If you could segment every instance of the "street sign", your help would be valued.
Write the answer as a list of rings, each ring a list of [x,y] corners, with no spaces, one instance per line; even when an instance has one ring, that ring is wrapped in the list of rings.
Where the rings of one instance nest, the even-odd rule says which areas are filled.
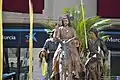
[[[4,39],[4,47],[9,48],[18,48],[16,47],[24,48],[28,48],[29,42],[29,28],[28,27],[24,28],[26,27],[23,28],[22,26],[20,27],[15,28],[17,27],[4,27],[3,31]],[[49,29],[39,28],[41,27],[37,28],[39,27],[34,27],[33,32],[33,47],[36,48],[42,48],[46,39],[49,37],[48,34],[47,29],[49,32]]]
[[[120,45],[119,47],[120,43],[120,32],[116,31],[117,32],[113,31],[105,31],[101,32],[105,35],[108,35],[110,37],[105,41],[107,48],[108,46],[108,49],[112,50],[116,50],[120,49]]]

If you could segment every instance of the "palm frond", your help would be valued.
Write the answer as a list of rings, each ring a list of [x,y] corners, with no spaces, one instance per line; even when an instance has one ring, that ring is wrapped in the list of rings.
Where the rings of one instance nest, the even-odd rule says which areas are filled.
[[[109,19],[104,19],[106,20],[102,20],[98,22],[97,22],[90,27],[92,28],[96,28],[107,25],[111,24],[111,20]]]
[[[96,16],[88,18],[85,20],[87,30],[89,30],[90,29],[91,25],[95,24],[95,23],[100,21],[100,17],[99,16]]]
[[[101,39],[105,41],[109,39],[110,35],[103,35],[105,36],[100,36]]]
[[[91,28],[95,28],[99,30],[100,30],[107,27],[111,27],[112,24],[110,23],[113,22],[109,19],[100,20],[102,19],[98,16],[91,17],[84,19],[82,18],[85,18],[86,12],[85,11],[85,7],[82,5],[81,5],[77,7],[73,7],[68,9],[68,8],[65,10],[67,13],[68,14],[71,16],[72,14],[73,20],[72,18],[71,23],[74,29],[76,30],[77,36],[81,42],[82,44],[82,49],[85,49],[86,45],[85,40],[86,42],[86,37],[85,39],[86,36],[87,35],[87,38],[89,38],[89,32],[88,32]],[[99,36],[104,39],[105,38],[107,37],[103,35],[104,36]],[[87,32],[87,34],[86,35],[85,36],[85,32]],[[86,31],[85,29],[86,27]]]
[[[106,28],[110,27],[108,28],[113,27],[112,24],[107,24],[109,25],[104,25],[97,27],[97,29],[98,31],[103,29]]]

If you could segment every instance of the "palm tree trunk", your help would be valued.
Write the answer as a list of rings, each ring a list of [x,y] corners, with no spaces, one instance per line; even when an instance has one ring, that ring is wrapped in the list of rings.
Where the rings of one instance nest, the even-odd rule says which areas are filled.
[[[85,18],[84,7],[83,0],[81,0],[81,4],[82,12],[82,18],[84,22],[83,24],[84,26],[84,30],[85,40],[86,48],[88,48],[87,39],[86,27]]]
[[[0,80],[2,80],[3,68],[3,32],[2,19],[2,0],[0,0]]]
[[[29,80],[32,80],[32,55],[33,49],[32,51],[33,47],[33,42],[32,38],[33,32],[33,8],[31,0],[29,0],[29,8],[30,22],[30,33],[29,46]]]

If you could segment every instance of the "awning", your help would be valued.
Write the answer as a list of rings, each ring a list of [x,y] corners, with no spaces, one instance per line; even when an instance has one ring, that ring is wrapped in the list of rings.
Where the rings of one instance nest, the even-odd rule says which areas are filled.
[[[3,11],[14,12],[27,13],[29,13],[29,0],[3,0]],[[42,14],[42,12],[44,9],[44,0],[32,0],[33,8],[34,13]]]
[[[120,0],[97,0],[97,15],[102,17],[103,18],[120,18],[120,8],[119,10],[120,6]]]

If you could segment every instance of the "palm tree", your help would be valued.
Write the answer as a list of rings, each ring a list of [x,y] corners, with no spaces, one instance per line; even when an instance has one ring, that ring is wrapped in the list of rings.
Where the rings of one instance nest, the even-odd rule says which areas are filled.
[[[88,40],[86,39],[89,39],[89,30],[92,28],[96,28],[98,31],[104,29],[102,28],[111,27],[112,23],[113,22],[109,19],[102,19],[98,16],[91,17],[89,18],[85,18],[85,13],[86,15],[85,11],[84,4],[83,6],[82,0],[81,1],[81,5],[77,7],[70,8],[66,8],[64,9],[64,13],[65,13],[69,14],[71,18],[71,22],[73,27],[76,31],[77,36],[81,42],[82,43],[81,48],[82,51],[86,48],[88,47],[87,42]],[[103,39],[106,39],[110,36],[106,36],[102,34],[98,35]],[[105,77],[107,75],[105,66],[107,65],[105,63],[104,66],[104,73]],[[85,56],[88,56],[86,55],[88,54],[84,53]]]
[[[96,28],[97,30],[101,30],[106,27],[110,27],[112,24],[111,25],[111,20],[109,19],[102,19],[98,16],[91,17],[87,18],[85,18],[85,9],[83,4],[79,5],[81,6],[70,8],[66,8],[64,9],[64,13],[66,13],[70,15],[72,25],[75,30],[76,30],[77,36],[82,43],[82,50],[86,48],[87,48],[87,39],[89,39],[89,30],[92,28]],[[101,38],[106,38],[106,36],[100,35]]]

